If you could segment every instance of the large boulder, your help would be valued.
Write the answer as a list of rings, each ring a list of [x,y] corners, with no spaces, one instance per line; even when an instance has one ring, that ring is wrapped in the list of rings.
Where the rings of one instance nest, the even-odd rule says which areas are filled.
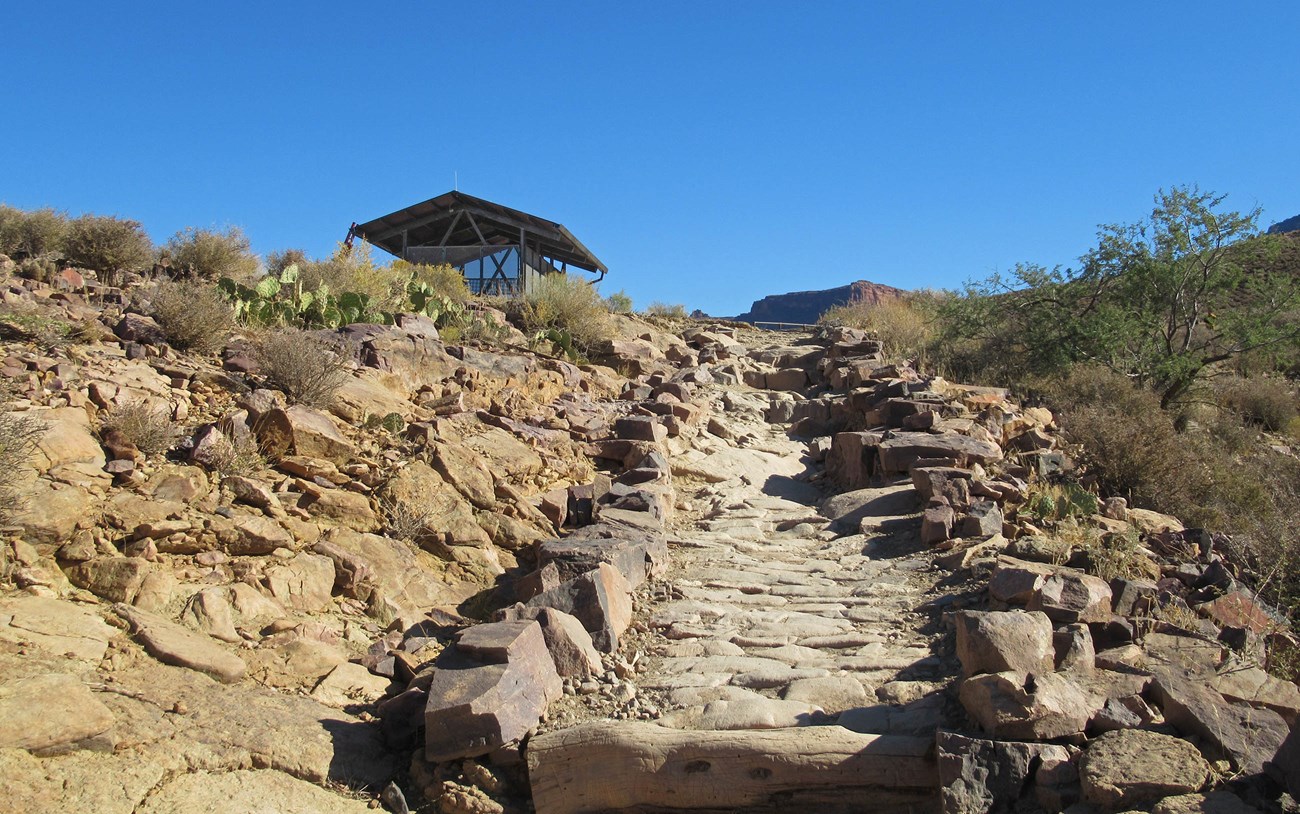
[[[1009,671],[1039,674],[1052,671],[1054,666],[1053,626],[1050,619],[1043,613],[963,611],[955,614],[957,654],[962,666],[964,676],[969,677],[981,673],[993,673]]]
[[[1210,766],[1197,749],[1187,741],[1155,732],[1133,729],[1106,732],[1090,743],[1080,765],[1080,777],[1084,796],[1088,801],[1116,810],[1126,809],[1165,797],[1199,791],[1209,778]]]
[[[1061,745],[977,739],[941,730],[937,736],[937,762],[943,814],[1010,814],[1015,811],[1038,810],[1041,797],[1035,798],[1035,786],[1064,785],[1046,782],[1063,775],[1067,781],[1071,778],[1070,751]]]
[[[243,660],[216,643],[206,635],[194,632],[153,614],[122,604],[114,605],[114,611],[128,623],[134,636],[144,647],[147,652],[163,663],[197,670],[225,683],[236,682],[246,674],[247,666]]]
[[[331,418],[324,414],[302,405],[296,405],[283,409],[272,409],[259,418],[254,428],[260,445],[269,456],[276,457],[292,453],[297,455],[326,459],[338,464],[345,463],[357,454],[355,446],[343,436]]]
[[[615,652],[618,648],[619,638],[630,625],[632,616],[631,587],[626,578],[615,568],[605,563],[600,563],[597,567],[552,589],[537,595],[526,603],[531,607],[550,607],[575,616],[591,634],[594,645],[603,652]]]
[[[37,752],[48,752],[68,748],[109,730],[115,722],[112,712],[96,698],[85,684],[73,676],[64,674],[50,674],[0,682],[0,748],[19,748]]]
[[[996,738],[1019,740],[1043,740],[1077,735],[1083,732],[1093,712],[1093,701],[1068,675],[1054,673],[1037,674],[1008,671],[975,676],[964,680],[959,691],[960,702],[985,732]]]
[[[546,645],[540,625],[533,620],[481,624],[465,630],[456,644],[438,657],[424,712],[426,760],[440,762],[482,755],[523,737],[535,727],[551,702],[562,696],[562,684]]]
[[[1000,460],[1003,456],[1001,448],[995,443],[953,433],[936,434],[917,432],[893,432],[878,444],[879,464],[884,473],[907,473],[912,464],[921,459],[956,459],[961,466],[985,465]]]
[[[70,565],[65,571],[69,581],[78,587],[83,588],[106,600],[114,602],[134,602],[147,576],[155,570],[153,564],[141,558],[105,556]]]

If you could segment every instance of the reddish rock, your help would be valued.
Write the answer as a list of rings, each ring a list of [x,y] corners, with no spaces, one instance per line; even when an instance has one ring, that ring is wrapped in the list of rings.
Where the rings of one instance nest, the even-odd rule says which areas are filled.
[[[455,647],[447,650],[437,659],[424,710],[426,760],[440,762],[480,756],[521,738],[537,725],[550,703],[562,695],[562,684],[546,645],[541,627],[535,620],[481,624],[464,631]]]
[[[344,464],[357,453],[352,443],[342,436],[334,422],[324,414],[304,406],[296,405],[285,409],[274,409],[267,412],[258,419],[254,429],[263,450],[271,457],[277,457],[292,453],[302,456],[326,459],[337,464]]]
[[[596,648],[605,652],[617,651],[619,638],[630,625],[632,612],[630,584],[617,569],[605,563],[600,563],[598,567],[530,599],[526,605],[533,607],[551,607],[576,616],[591,635]]]
[[[1031,673],[1051,672],[1053,668],[1053,633],[1051,621],[1043,613],[962,611],[955,614],[957,654],[965,676],[1009,671]]]

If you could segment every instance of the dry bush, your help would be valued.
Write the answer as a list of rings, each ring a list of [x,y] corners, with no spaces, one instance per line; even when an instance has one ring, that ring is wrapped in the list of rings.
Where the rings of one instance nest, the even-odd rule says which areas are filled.
[[[143,400],[135,400],[116,407],[105,416],[101,424],[101,434],[115,430],[147,457],[168,452],[180,438],[182,431],[165,409],[153,406]]]
[[[1103,496],[1125,496],[1133,506],[1173,511],[1173,507],[1190,505],[1209,485],[1206,469],[1191,451],[1187,438],[1180,436],[1169,413],[1161,409],[1158,395],[1132,384],[1126,377],[1097,366],[1077,366],[1061,379],[1046,385],[1053,404],[1063,413],[1063,427],[1066,438],[1081,447],[1080,457]]]
[[[430,532],[431,511],[427,510],[422,511],[409,501],[397,500],[387,497],[380,501],[380,508],[385,521],[385,532],[388,537],[410,543],[418,543],[429,536]]]
[[[15,259],[34,258],[61,250],[68,227],[68,219],[65,214],[49,208],[27,211],[0,205],[0,253]]]
[[[223,232],[188,227],[170,238],[165,248],[171,264],[171,274],[177,278],[213,281],[223,278],[230,278],[238,282],[246,283],[257,275],[259,264],[257,257],[252,253],[249,239],[238,227],[229,227]]]
[[[252,475],[266,468],[267,461],[255,439],[251,435],[243,436],[237,440],[233,440],[223,432],[217,437],[216,441],[208,451],[204,461],[210,469],[224,477],[231,476],[247,476]]]
[[[310,262],[304,250],[294,248],[269,252],[266,259],[266,270],[268,275],[279,276],[289,265],[298,265],[300,268]]]
[[[150,266],[154,256],[154,248],[139,222],[106,216],[84,215],[71,221],[64,242],[64,254],[66,259],[76,266],[97,271],[108,285],[115,285],[118,273],[140,271]]]
[[[299,272],[303,290],[315,292],[325,285],[335,296],[345,291],[368,295],[372,310],[395,312],[406,310],[407,302],[406,286],[410,275],[394,270],[393,266],[382,266],[374,263],[369,244],[358,243],[349,250],[341,246],[330,259],[299,262]]]
[[[685,319],[688,315],[685,305],[680,304],[671,304],[658,301],[655,301],[646,307],[645,312],[646,316],[674,319]]]
[[[593,286],[585,280],[559,273],[540,276],[523,300],[523,319],[528,330],[536,332],[553,329],[567,333],[575,347],[584,353],[591,353],[602,340],[608,339],[611,331],[609,313],[604,301]]]
[[[28,414],[7,412],[0,414],[0,520],[8,519],[18,507],[18,492],[28,474],[30,459],[46,429],[45,422]]]
[[[255,345],[255,355],[260,368],[270,385],[284,392],[291,402],[317,407],[327,407],[332,403],[337,392],[351,375],[351,354],[342,343],[325,340],[314,334],[294,329],[286,329],[267,334],[258,339]]]
[[[888,299],[879,303],[856,302],[831,308],[819,318],[819,324],[860,328],[871,332],[882,342],[884,356],[889,359],[915,359],[924,364],[935,335],[935,319],[926,306],[927,301],[922,294]]]
[[[234,325],[233,311],[225,298],[211,285],[163,281],[156,285],[150,296],[151,314],[161,328],[168,343],[176,348],[206,355],[221,348]]]
[[[1234,378],[1218,387],[1218,402],[1224,408],[1236,414],[1244,421],[1274,432],[1283,432],[1298,415],[1296,395],[1286,383],[1276,378],[1260,377]]]

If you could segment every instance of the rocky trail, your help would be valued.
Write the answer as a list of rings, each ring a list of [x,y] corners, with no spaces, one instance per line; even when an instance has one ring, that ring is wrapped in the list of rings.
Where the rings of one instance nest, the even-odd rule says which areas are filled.
[[[347,349],[345,380],[329,407],[291,403],[260,374],[249,336],[231,335],[219,359],[175,352],[126,293],[63,278],[63,285],[10,281],[4,305],[76,325],[75,340],[43,344],[7,321],[0,377],[11,396],[3,419],[38,423],[41,436],[21,468],[0,560],[0,790],[8,811],[155,814],[217,810],[303,814],[373,810],[462,814],[626,812],[1111,812],[1294,812],[1300,774],[1300,687],[1265,672],[1267,653],[1296,647],[1295,638],[1216,549],[1216,536],[1114,499],[1080,499],[1073,460],[1050,410],[1017,405],[1004,390],[951,383],[882,357],[879,340],[848,328],[785,336],[734,325],[614,320],[616,333],[586,366],[508,346],[445,343],[430,320],[403,314],[394,325],[349,325],[324,337]],[[160,449],[147,454],[111,427],[141,405],[171,427]]]

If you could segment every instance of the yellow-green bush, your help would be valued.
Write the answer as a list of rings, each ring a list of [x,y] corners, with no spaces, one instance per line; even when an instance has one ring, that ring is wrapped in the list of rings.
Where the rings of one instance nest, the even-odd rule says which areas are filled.
[[[7,206],[0,205],[0,253],[15,259],[36,258],[49,253],[61,251],[68,227],[68,220],[65,214],[49,208],[27,211]]]
[[[162,330],[167,342],[176,348],[202,354],[211,353],[221,348],[234,324],[233,310],[227,301],[214,286],[208,284],[162,281],[155,286],[149,297],[150,311]]]
[[[449,264],[430,265],[426,264],[414,264],[398,259],[391,264],[391,272],[399,279],[411,280],[428,285],[435,295],[445,297],[454,302],[464,303],[469,300],[471,293],[463,273]]]
[[[935,317],[930,306],[931,295],[917,293],[903,297],[887,299],[879,303],[857,302],[833,307],[821,316],[818,324],[858,328],[870,331],[881,341],[886,359],[914,359],[923,364],[927,361],[929,349],[935,335]]]
[[[585,280],[559,273],[541,276],[531,288],[523,300],[522,316],[528,331],[542,332],[552,329],[566,333],[575,348],[585,354],[593,352],[602,340],[608,339],[611,332],[609,314],[604,301],[593,286]]]

